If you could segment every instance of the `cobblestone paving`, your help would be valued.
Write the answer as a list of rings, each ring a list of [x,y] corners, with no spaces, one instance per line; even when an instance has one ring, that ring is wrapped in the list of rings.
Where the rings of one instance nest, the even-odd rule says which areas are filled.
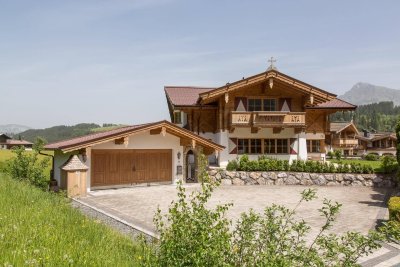
[[[323,223],[323,219],[317,211],[321,206],[324,198],[342,203],[343,207],[335,225],[330,231],[337,233],[342,233],[348,231],[358,231],[365,233],[376,226],[377,221],[387,219],[387,210],[384,204],[388,194],[388,189],[380,188],[356,187],[314,187],[317,189],[318,199],[302,204],[297,211],[297,216],[307,221],[313,230],[308,238],[311,239],[316,235],[319,228]],[[102,190],[91,192],[88,197],[79,199],[84,203],[96,208],[150,232],[154,231],[152,220],[158,206],[165,212],[171,202],[176,196],[175,185],[162,185],[161,186],[141,187]],[[309,187],[287,186],[223,186],[217,189],[210,202],[211,207],[221,203],[231,203],[235,205],[228,211],[228,216],[234,220],[238,219],[241,213],[247,211],[251,208],[258,212],[262,212],[265,207],[273,203],[284,205],[290,208],[294,208],[300,198],[300,192]],[[400,261],[400,251],[398,247],[386,244],[383,248],[371,255],[360,260],[361,266],[396,266]],[[188,193],[198,189],[198,185],[187,185],[186,188]]]

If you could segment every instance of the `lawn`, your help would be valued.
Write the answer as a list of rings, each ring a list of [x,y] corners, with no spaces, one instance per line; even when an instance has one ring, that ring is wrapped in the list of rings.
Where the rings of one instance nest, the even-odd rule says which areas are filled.
[[[345,164],[358,163],[364,165],[369,165],[373,168],[375,172],[380,172],[381,162],[382,161],[370,161],[358,159],[343,159],[340,161],[339,161],[335,159],[329,159],[327,160],[333,163],[340,163]]]
[[[22,182],[12,180],[0,172],[0,266],[121,266],[136,266],[135,260],[138,256],[137,249],[133,241],[96,221],[89,219],[70,206],[67,199],[55,194],[48,193]]]

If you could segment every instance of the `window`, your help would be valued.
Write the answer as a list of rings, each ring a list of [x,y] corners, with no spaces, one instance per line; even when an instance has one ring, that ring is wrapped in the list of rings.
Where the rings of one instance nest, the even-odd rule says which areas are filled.
[[[264,139],[264,154],[275,154],[276,152],[276,150],[275,139]]]
[[[320,145],[320,140],[307,140],[307,152],[310,153],[319,153],[321,152]]]
[[[263,102],[263,110],[266,111],[276,111],[276,99],[264,99]]]
[[[279,154],[288,154],[288,139],[277,139],[276,142],[276,153]]]
[[[181,124],[182,122],[182,118],[181,113],[179,110],[178,112],[174,112],[174,123],[177,124]]]
[[[262,154],[261,139],[250,139],[250,154]]]
[[[248,154],[249,152],[249,144],[248,139],[238,139],[238,154]]]
[[[262,111],[262,100],[260,99],[249,99],[248,102],[248,107],[249,111]]]

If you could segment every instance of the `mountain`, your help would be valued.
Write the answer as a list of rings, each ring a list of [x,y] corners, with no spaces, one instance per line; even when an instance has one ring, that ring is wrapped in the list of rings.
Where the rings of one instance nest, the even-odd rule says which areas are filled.
[[[5,125],[0,125],[0,133],[4,133],[8,134],[13,135],[20,133],[29,129],[32,129],[29,127],[24,125],[12,124],[9,124]]]
[[[392,101],[396,107],[400,105],[400,90],[392,89],[386,87],[369,84],[369,83],[360,82],[355,84],[351,89],[344,94],[338,97],[355,105],[364,105],[373,103],[377,103],[385,101]]]
[[[34,142],[37,137],[43,138],[49,143],[81,136],[97,132],[105,131],[110,130],[114,128],[120,127],[123,125],[109,124],[104,124],[101,126],[97,124],[93,123],[81,123],[76,125],[70,126],[61,125],[43,129],[30,129],[20,133],[19,134],[22,138],[29,141]]]

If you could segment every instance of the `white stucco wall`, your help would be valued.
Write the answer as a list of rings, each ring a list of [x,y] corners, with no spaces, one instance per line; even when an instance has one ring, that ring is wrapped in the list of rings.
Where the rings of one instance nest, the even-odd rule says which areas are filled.
[[[292,161],[297,159],[306,160],[307,158],[306,133],[295,134],[293,128],[289,128],[283,129],[280,133],[274,134],[272,128],[264,128],[260,129],[257,133],[251,133],[251,128],[236,128],[232,134],[227,131],[222,131],[216,134],[216,142],[226,147],[220,154],[219,163],[221,167],[226,167],[229,161],[235,159],[241,155],[235,154],[229,154],[229,138],[247,138],[264,139],[269,138],[274,139],[285,138],[283,139],[295,138],[296,140],[294,144],[295,149],[298,153],[297,155],[283,154],[268,154],[269,157],[279,159]],[[248,155],[251,160],[257,159],[260,155]]]
[[[130,136],[129,139],[128,145],[115,145],[114,141],[111,141],[93,146],[87,150],[87,158],[84,163],[89,167],[87,179],[88,192],[90,189],[90,180],[91,175],[90,171],[91,163],[91,151],[98,149],[172,149],[172,182],[174,183],[178,180],[184,177],[176,174],[176,170],[178,165],[183,165],[183,148],[180,144],[180,140],[179,137],[166,133],[165,137],[161,134],[154,135],[150,135],[149,131],[145,132],[141,133]],[[61,152],[55,152],[55,168],[54,173],[55,177],[60,185],[60,174],[61,176],[60,166],[66,162],[71,154],[72,153],[64,154]],[[181,154],[180,160],[178,160],[177,155],[179,151]]]

